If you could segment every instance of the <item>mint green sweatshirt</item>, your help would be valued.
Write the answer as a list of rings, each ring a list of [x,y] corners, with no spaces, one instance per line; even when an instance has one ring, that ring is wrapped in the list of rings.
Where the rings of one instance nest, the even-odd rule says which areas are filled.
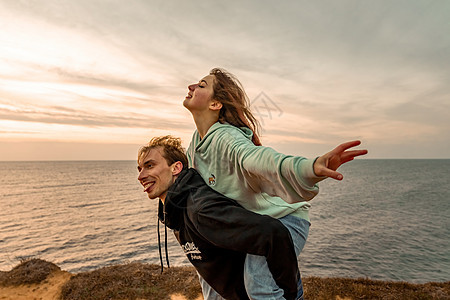
[[[302,157],[285,155],[277,152],[270,147],[256,146],[251,142],[253,132],[247,128],[238,128],[228,124],[222,124],[217,122],[211,126],[204,138],[200,139],[198,131],[194,132],[192,140],[187,151],[189,166],[195,168],[207,183],[215,190],[230,198],[234,199],[245,208],[257,213],[279,218],[289,215],[294,215],[309,221],[309,211],[310,205],[307,201],[312,199],[318,192],[317,183],[325,178],[315,176],[313,169],[314,160],[307,159]]]

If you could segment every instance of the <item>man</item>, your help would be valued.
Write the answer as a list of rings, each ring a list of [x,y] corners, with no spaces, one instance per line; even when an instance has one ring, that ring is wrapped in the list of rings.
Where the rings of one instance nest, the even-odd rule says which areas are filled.
[[[195,170],[187,168],[187,161],[180,139],[166,136],[154,138],[138,152],[138,161],[139,181],[150,199],[160,198],[158,217],[166,226],[174,230],[178,240],[188,258],[197,270],[200,276],[223,297],[227,299],[248,299],[244,284],[243,271],[246,253],[265,256],[274,279],[278,286],[283,289],[285,299],[295,299],[297,295],[297,285],[300,280],[297,261],[291,236],[287,228],[278,220],[245,210],[234,201],[220,194],[209,187]]]

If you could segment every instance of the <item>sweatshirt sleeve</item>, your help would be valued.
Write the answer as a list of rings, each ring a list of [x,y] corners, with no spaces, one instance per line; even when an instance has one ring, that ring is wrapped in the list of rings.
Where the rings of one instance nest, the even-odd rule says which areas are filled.
[[[278,220],[271,217],[254,213],[238,206],[235,206],[217,199],[213,199],[210,201],[203,201],[203,205],[189,216],[195,219],[196,228],[201,236],[217,247],[256,255],[265,256],[270,270],[278,286],[284,290],[286,299],[294,299],[297,292],[297,282],[299,277],[297,260],[292,239],[288,229]]]
[[[293,203],[311,200],[317,194],[319,189],[317,183],[326,178],[324,177],[319,177],[314,174],[313,168],[314,160],[298,156],[291,156],[280,153],[269,147],[260,146],[256,146],[236,129],[235,131],[224,131],[217,141],[223,156],[230,158],[230,163],[245,179],[251,188],[258,192],[264,192],[272,196],[278,196],[288,203]]]

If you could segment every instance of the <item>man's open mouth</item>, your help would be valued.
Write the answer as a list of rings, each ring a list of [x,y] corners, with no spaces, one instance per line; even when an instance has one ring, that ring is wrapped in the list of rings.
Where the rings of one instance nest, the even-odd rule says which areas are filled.
[[[144,187],[144,192],[148,192],[153,187],[155,183],[155,181],[151,181],[153,182],[148,182],[143,185]]]

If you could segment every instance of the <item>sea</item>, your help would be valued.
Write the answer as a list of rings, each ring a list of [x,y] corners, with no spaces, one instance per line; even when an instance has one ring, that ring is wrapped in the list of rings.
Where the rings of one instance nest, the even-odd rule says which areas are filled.
[[[298,259],[302,276],[368,278],[378,280],[404,281],[415,283],[450,281],[450,159],[359,159],[343,165],[340,170],[344,175],[344,180],[340,182],[329,179],[320,182],[320,194],[311,201],[311,226],[307,244]],[[64,270],[74,273],[85,272],[111,265],[133,262],[160,264],[157,234],[157,200],[149,200],[137,180],[136,161],[22,161],[18,162],[0,162],[0,271],[9,271],[25,259],[38,258],[55,263]],[[170,230],[167,235],[170,266],[190,265]],[[162,243],[164,243],[164,226],[160,228]]]

